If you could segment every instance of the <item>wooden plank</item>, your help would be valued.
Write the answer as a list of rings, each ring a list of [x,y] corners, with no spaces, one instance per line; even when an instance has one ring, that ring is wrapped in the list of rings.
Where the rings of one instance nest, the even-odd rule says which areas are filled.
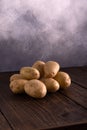
[[[70,68],[62,68],[61,70],[66,72],[69,73],[70,77],[71,76],[72,81],[80,85],[85,88],[87,88],[87,71],[83,71],[82,68],[84,67],[72,67]],[[86,70],[86,67],[85,68]]]
[[[0,130],[11,130],[11,128],[8,123],[0,111]]]
[[[8,119],[10,123],[14,130],[15,129],[21,129],[21,125],[23,130],[31,129],[41,129],[46,128],[66,126],[73,123],[78,124],[80,122],[84,123],[85,121],[87,124],[87,111],[83,109],[77,105],[66,98],[57,93],[56,96],[50,95],[49,94],[50,98],[48,96],[47,100],[46,97],[43,101],[35,100],[31,99],[27,97],[24,103],[23,99],[24,97],[21,99],[18,98],[19,101],[18,102],[16,98],[16,101],[14,96],[14,100],[10,101],[10,103],[6,102],[6,100],[2,100],[1,106],[0,106],[5,115]],[[23,101],[20,102],[20,100],[21,100]]]
[[[72,82],[72,83],[70,87],[70,88],[63,90],[60,91],[60,92],[71,99],[78,104],[79,104],[85,108],[86,110],[87,108],[87,90],[84,88],[83,88],[80,86]]]
[[[46,129],[56,127],[60,128],[61,127],[65,126],[67,127],[68,125],[77,124],[81,122],[82,124],[87,123],[87,110],[82,107],[63,95],[58,92],[53,94],[49,94],[43,99],[34,99],[24,94],[24,95],[13,95],[9,88],[9,76],[13,73],[9,74],[11,73],[7,74],[5,73],[0,76],[1,81],[0,84],[1,87],[0,88],[1,95],[0,93],[0,108],[10,123],[13,129],[17,130],[22,128],[22,130],[42,129]]]

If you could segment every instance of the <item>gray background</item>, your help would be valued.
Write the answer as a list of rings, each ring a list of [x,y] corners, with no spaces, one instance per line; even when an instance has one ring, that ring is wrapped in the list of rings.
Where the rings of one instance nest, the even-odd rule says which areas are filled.
[[[52,60],[58,61],[62,67],[77,66],[82,66],[87,65],[87,0],[33,0],[14,0],[16,1],[8,0],[0,0],[0,71],[9,71],[18,70],[23,66],[30,66],[37,60],[41,60],[45,61]]]

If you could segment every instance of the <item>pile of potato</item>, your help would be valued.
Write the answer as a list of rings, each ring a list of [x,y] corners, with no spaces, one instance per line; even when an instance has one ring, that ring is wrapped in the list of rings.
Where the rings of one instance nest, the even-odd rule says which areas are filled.
[[[69,87],[71,83],[71,79],[69,75],[67,73],[60,71],[59,72],[60,68],[60,67],[59,63],[58,63],[54,61],[49,61],[45,63],[46,62],[41,61],[37,61],[31,66],[33,67],[23,67],[20,69],[20,73],[19,74],[15,74],[10,77],[10,88],[12,92],[16,94],[20,93],[24,93],[24,92],[30,96],[36,98],[42,98],[46,96],[47,92],[55,92],[59,90],[60,88],[65,89]]]

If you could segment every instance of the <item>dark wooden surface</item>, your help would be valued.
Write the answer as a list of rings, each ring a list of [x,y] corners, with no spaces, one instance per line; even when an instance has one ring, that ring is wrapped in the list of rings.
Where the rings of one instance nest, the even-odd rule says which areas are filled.
[[[34,99],[30,97],[25,94],[19,95],[15,95],[10,91],[9,86],[9,78],[14,72],[8,72],[0,73],[0,130],[47,130],[73,130],[78,130],[76,129],[83,130],[87,130],[87,67],[75,67],[73,68],[63,68],[62,70],[69,73],[72,79],[72,82],[71,87],[66,90],[61,90],[55,93],[51,94],[49,92],[45,98],[41,99]]]

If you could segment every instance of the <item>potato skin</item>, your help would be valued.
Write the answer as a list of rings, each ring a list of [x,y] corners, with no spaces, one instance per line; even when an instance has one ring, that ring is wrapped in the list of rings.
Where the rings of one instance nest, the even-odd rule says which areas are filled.
[[[69,75],[69,74],[66,73],[61,71],[59,72],[58,72],[56,76],[53,78],[58,81],[60,85],[60,88],[64,89],[68,88],[71,84],[71,79]]]
[[[17,79],[19,80],[15,80],[11,81],[10,86],[11,91],[16,94],[20,93],[18,94],[23,93],[24,93],[24,85],[29,81],[22,79]]]
[[[59,90],[60,86],[59,84],[55,79],[51,78],[42,78],[41,81],[46,85],[48,93],[49,92],[55,92]]]
[[[53,61],[49,61],[45,63],[44,68],[44,73],[45,73],[44,77],[47,78],[51,78],[55,77],[60,68],[60,66],[57,62]]]
[[[47,91],[46,87],[44,83],[36,79],[35,79],[28,81],[25,85],[24,87],[25,93],[34,98],[42,98],[46,96]]]
[[[36,68],[30,67],[22,67],[20,70],[20,74],[24,76],[25,78],[29,80],[34,79],[39,79],[40,78],[40,74],[38,70]]]
[[[40,73],[40,77],[43,77],[44,75],[44,68],[45,62],[41,61],[36,61],[32,66],[32,67],[37,69]]]
[[[22,79],[26,79],[22,76],[24,75],[18,74],[13,74],[10,78],[10,82],[14,80]]]

